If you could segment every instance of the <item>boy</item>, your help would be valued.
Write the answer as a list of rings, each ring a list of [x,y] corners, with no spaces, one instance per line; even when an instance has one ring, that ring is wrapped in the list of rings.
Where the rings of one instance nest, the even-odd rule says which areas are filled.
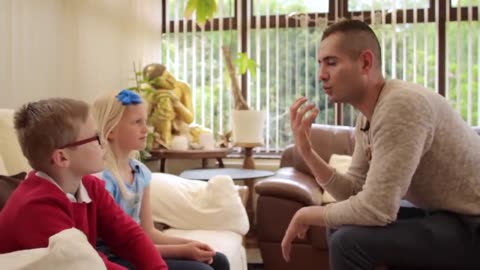
[[[96,125],[88,104],[78,100],[54,98],[26,104],[15,113],[14,123],[20,145],[33,170],[11,196],[0,214],[0,234],[3,238],[0,242],[0,253],[4,253],[48,246],[49,237],[63,230],[74,227],[85,233],[91,245],[95,248],[97,236],[102,238],[117,254],[127,259],[138,269],[167,269],[166,265],[151,241],[137,224],[120,209],[105,189],[103,182],[88,174],[103,170],[104,158],[105,154],[96,130]],[[108,269],[125,269],[124,267],[109,261],[100,253]]]

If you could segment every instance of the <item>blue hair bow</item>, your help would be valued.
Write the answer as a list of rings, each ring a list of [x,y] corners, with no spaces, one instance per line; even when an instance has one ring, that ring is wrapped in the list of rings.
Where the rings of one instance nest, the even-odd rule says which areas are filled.
[[[142,103],[142,99],[139,94],[133,91],[126,89],[122,90],[116,97],[122,104],[123,105],[127,105],[138,104]]]

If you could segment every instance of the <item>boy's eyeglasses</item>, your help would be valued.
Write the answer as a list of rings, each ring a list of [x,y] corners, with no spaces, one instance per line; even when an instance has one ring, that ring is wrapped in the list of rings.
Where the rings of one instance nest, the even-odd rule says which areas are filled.
[[[86,139],[70,143],[65,145],[61,147],[58,148],[61,149],[78,146],[91,142],[96,140],[100,146],[101,144],[101,140],[98,134],[96,135]]]

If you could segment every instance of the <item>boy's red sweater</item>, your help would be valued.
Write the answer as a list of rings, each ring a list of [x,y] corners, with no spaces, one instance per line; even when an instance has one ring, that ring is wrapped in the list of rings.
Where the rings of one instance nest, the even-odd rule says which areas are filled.
[[[91,245],[95,248],[97,236],[101,237],[113,250],[116,254],[128,260],[138,269],[168,269],[153,243],[143,231],[141,227],[120,209],[104,187],[104,182],[93,176],[85,176],[82,181],[92,201],[88,203],[72,203],[60,189],[50,182],[35,175],[32,171],[13,193],[0,213],[0,254],[27,249],[47,247],[49,237],[64,230],[74,227],[85,233]],[[126,269],[121,266],[108,261],[104,254],[99,253],[109,270]]]

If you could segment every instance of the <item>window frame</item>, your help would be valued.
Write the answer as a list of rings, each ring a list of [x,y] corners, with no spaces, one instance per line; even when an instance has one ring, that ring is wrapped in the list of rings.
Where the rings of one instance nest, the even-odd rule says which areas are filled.
[[[448,13],[450,21],[468,21],[468,14],[470,7],[472,10],[473,16],[472,20],[479,20],[479,7],[475,6],[471,7],[462,6],[463,7],[454,7],[451,0],[430,0],[427,12],[428,18],[425,18],[425,8],[420,8],[416,10],[417,23],[436,23],[438,36],[437,46],[438,48],[436,72],[437,76],[438,93],[444,97],[446,94],[446,64],[447,60],[446,49],[447,35],[446,37],[447,19]],[[247,21],[247,7],[250,6],[251,22],[251,29],[263,29],[267,28],[267,21],[269,28],[294,28],[299,23],[293,18],[288,16],[288,14],[278,15],[278,26],[277,24],[276,15],[269,15],[269,20],[265,14],[260,16],[260,25],[257,26],[257,17],[254,13],[254,2],[253,0],[242,0],[240,14],[238,10],[238,0],[234,0],[234,17],[215,18],[205,24],[204,31],[216,31],[220,30],[220,20],[224,21],[222,30],[236,30],[240,32],[241,39],[240,46],[241,52],[247,53],[248,35],[247,24],[238,25],[240,15],[242,23]],[[325,16],[330,21],[343,17],[346,18],[354,18],[362,15],[366,17],[371,15],[371,11],[348,11],[348,5],[349,0],[329,0],[329,13],[307,13],[311,20],[307,23],[310,28],[315,26],[314,19],[319,16]],[[166,21],[166,8],[162,8],[162,33],[167,33],[176,31],[183,32],[192,32],[194,26],[198,32],[202,30],[198,25],[194,24],[192,20]],[[403,8],[396,11],[396,24],[409,23],[414,23],[414,9],[405,9],[406,13],[405,19]],[[336,103],[334,108],[335,114],[335,125],[344,125],[343,116],[344,104],[340,104]],[[241,87],[243,97],[248,101],[248,78],[249,74],[245,73],[241,78]],[[391,24],[393,20],[392,14],[387,14],[385,18],[385,24]],[[168,0],[162,0],[162,7],[166,6]],[[457,18],[457,13],[460,8],[460,18]],[[438,21],[436,21],[436,15],[438,11]],[[250,5],[246,2],[250,1]]]

